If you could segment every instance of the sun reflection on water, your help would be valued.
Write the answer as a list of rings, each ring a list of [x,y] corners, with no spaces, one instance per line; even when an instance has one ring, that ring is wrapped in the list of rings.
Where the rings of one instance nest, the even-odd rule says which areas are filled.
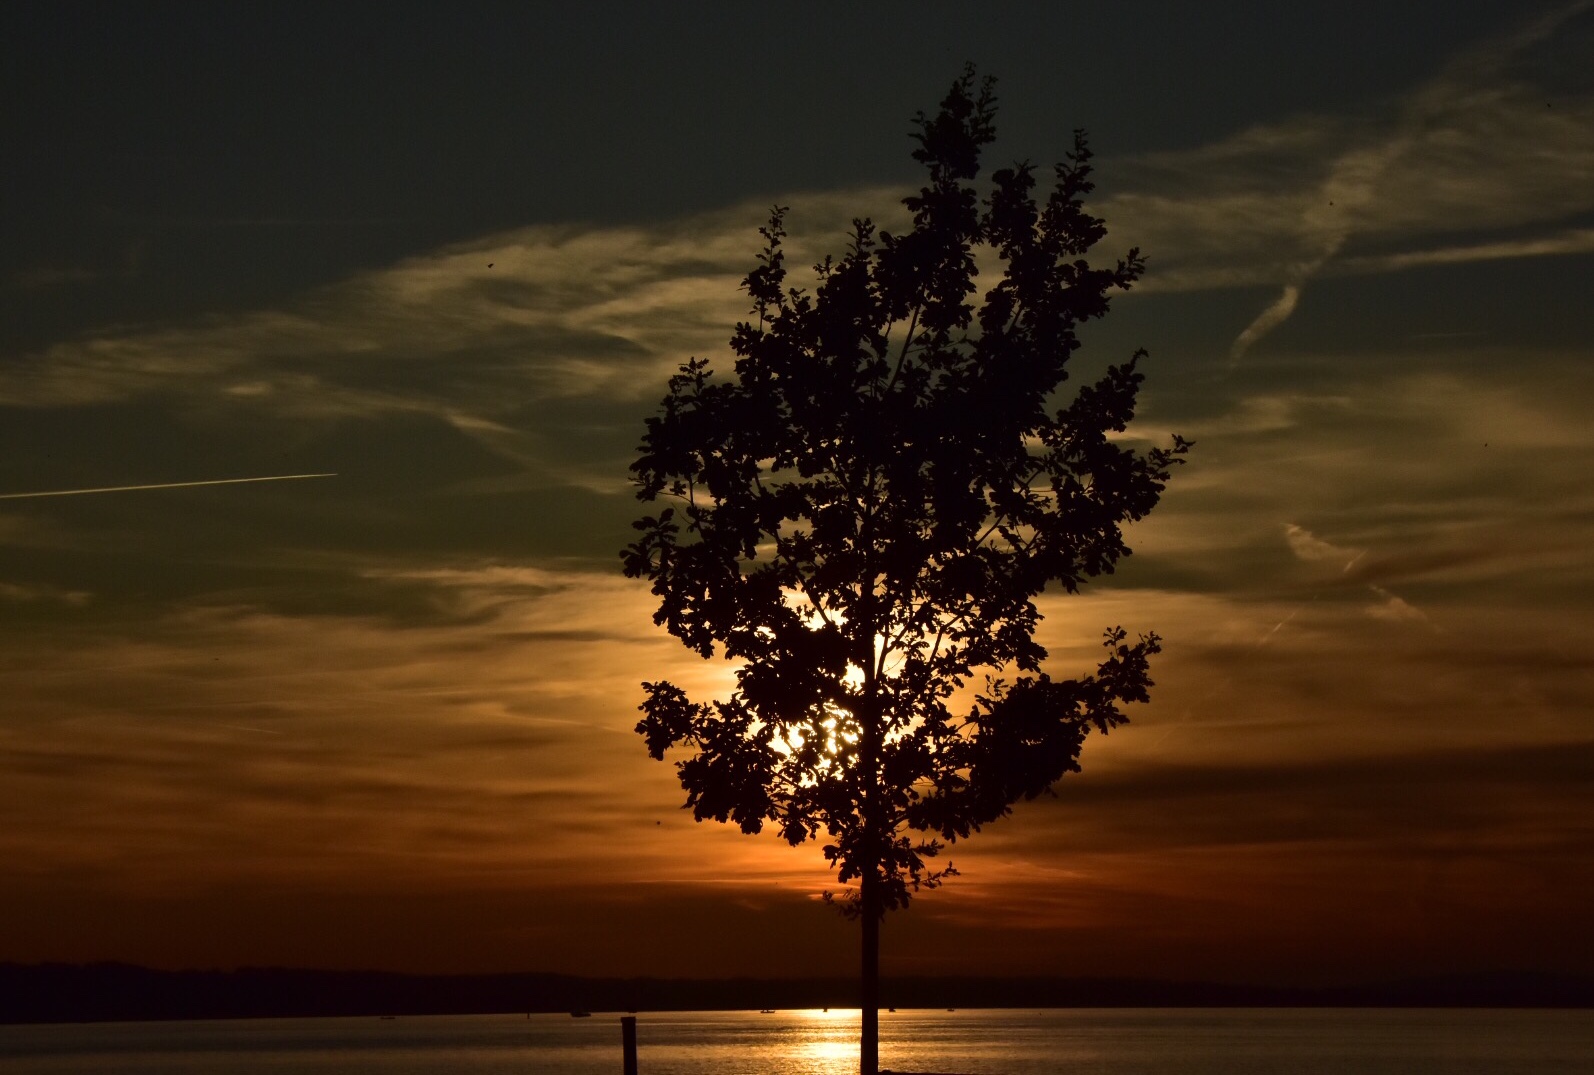
[[[780,1058],[770,1057],[784,1070],[805,1075],[850,1075],[857,1067],[860,1014],[858,1009],[837,1008],[833,1009],[802,1009],[789,1012],[795,1019],[790,1033],[782,1044]]]
[[[802,1048],[801,1055],[806,1060],[830,1062],[856,1060],[858,1056],[858,1043],[853,1039],[828,1039],[808,1041]]]

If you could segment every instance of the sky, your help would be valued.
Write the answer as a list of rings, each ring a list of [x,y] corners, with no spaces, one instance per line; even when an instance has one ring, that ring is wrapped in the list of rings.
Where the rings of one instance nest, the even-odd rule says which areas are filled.
[[[1086,741],[1081,772],[950,852],[962,875],[885,923],[882,969],[889,974],[1060,974],[1314,984],[1481,970],[1594,971],[1594,482],[1594,65],[1594,3],[1458,1],[1447,5],[1293,3],[651,5],[23,3],[0,6],[0,684],[0,962],[123,960],[162,967],[282,966],[678,976],[851,974],[857,931],[817,897],[834,884],[817,849],[692,821],[674,777],[633,732],[643,679],[669,678],[707,697],[730,679],[653,626],[650,595],[618,569],[639,506],[626,471],[671,371],[693,354],[723,363],[768,207],[787,204],[798,266],[840,249],[851,216],[891,220],[919,180],[907,132],[969,60],[999,80],[998,140],[988,163],[1058,160],[1082,126],[1097,153],[1103,261],[1139,246],[1149,271],[1084,337],[1085,370],[1149,349],[1136,439],[1197,443],[1116,576],[1041,603],[1054,672],[1084,670],[1106,625],[1163,635],[1151,702],[1111,735]]]

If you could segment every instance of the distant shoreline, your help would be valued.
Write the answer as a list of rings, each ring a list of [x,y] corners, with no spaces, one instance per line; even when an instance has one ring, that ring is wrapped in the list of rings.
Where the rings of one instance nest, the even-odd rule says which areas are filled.
[[[599,1011],[759,1010],[856,1006],[856,983],[850,978],[766,979],[589,978],[549,974],[414,975],[388,972],[253,968],[226,971],[160,970],[125,964],[0,964],[0,1024],[199,1019]],[[1047,977],[912,977],[888,979],[882,983],[882,1007],[921,1008],[1477,1007],[1500,1008],[1594,1008],[1594,977],[1527,972],[1500,972],[1428,977],[1339,987],[1281,987],[1223,983]]]

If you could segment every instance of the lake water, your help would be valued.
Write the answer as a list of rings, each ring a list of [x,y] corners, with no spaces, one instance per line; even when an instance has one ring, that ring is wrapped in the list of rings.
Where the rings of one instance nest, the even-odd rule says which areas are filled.
[[[1594,1072],[1594,1011],[1277,1009],[1071,1009],[1034,1011],[1012,1010],[907,1011],[881,1014],[881,1066],[906,1071],[1007,1075],[1549,1075]],[[622,1070],[619,1015],[600,1013],[579,1020],[566,1015],[503,1015],[0,1026],[0,1071],[9,1075],[83,1075],[112,1072],[128,1075],[458,1075],[614,1075]],[[639,1075],[841,1075],[856,1071],[857,1011],[825,1011],[644,1013],[638,1016]]]

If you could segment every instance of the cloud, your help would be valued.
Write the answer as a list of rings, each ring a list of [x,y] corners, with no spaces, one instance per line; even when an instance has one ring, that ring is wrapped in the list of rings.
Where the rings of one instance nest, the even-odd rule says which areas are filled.
[[[1347,273],[1390,272],[1437,265],[1446,265],[1519,258],[1589,254],[1594,252],[1594,229],[1577,228],[1542,237],[1501,241],[1376,256],[1347,259],[1342,266]]]
[[[1430,623],[1429,619],[1424,613],[1401,598],[1378,586],[1369,586],[1370,591],[1381,601],[1367,607],[1367,614],[1374,618],[1396,623],[1409,623],[1413,622]]]
[[[27,603],[37,602],[60,603],[75,606],[85,605],[92,600],[92,594],[86,591],[74,590],[64,590],[53,586],[34,584],[23,584],[0,581],[0,600],[12,602]]]
[[[1429,264],[1588,253],[1590,233],[1574,219],[1594,208],[1594,85],[1579,60],[1594,39],[1581,2],[1557,8],[1510,35],[1469,48],[1388,108],[1388,115],[1355,120],[1311,115],[1245,130],[1212,145],[1107,163],[1110,195],[1100,205],[1114,239],[1152,253],[1151,271],[1137,290],[1144,292],[1277,285],[1280,294],[1233,340],[1231,363],[1289,318],[1307,282],[1319,276],[1389,272]],[[1536,236],[1498,233],[1536,227]]]
[[[447,625],[397,630],[382,620],[349,616],[288,616],[244,608],[202,607],[176,610],[147,622],[137,634],[18,641],[5,662],[15,716],[0,732],[0,798],[13,821],[0,841],[18,871],[63,868],[68,861],[135,885],[248,877],[341,876],[355,860],[386,876],[443,869],[524,876],[542,867],[592,878],[619,865],[612,851],[658,818],[673,818],[678,799],[668,768],[650,763],[630,732],[640,691],[632,663],[639,658],[660,672],[679,664],[689,684],[700,679],[697,663],[651,627],[646,592],[615,574],[592,576],[486,564],[442,573],[395,571],[465,596],[476,619],[469,631]],[[670,838],[651,851],[665,876]]]
[[[38,412],[143,407],[166,411],[168,425],[272,429],[271,438],[283,446],[311,443],[331,429],[403,429],[405,421],[441,424],[461,434],[503,465],[453,475],[456,490],[486,496],[567,486],[608,496],[626,490],[625,460],[643,402],[662,393],[667,376],[692,355],[723,356],[732,327],[748,310],[738,283],[753,264],[768,205],[746,204],[672,220],[625,226],[567,225],[529,227],[463,242],[325,287],[281,306],[160,326],[107,328],[10,359],[0,371],[0,405]],[[901,191],[873,188],[788,196],[791,265],[807,265],[840,244],[851,215],[861,206],[879,205],[893,219]],[[358,459],[339,458],[347,443],[301,457],[304,470],[347,472],[345,486],[359,483]],[[69,487],[112,485],[95,473]]]
[[[1314,563],[1327,562],[1341,566],[1341,570],[1346,570],[1364,554],[1361,550],[1354,551],[1342,548],[1321,540],[1299,525],[1291,523],[1285,526],[1285,538],[1292,552],[1301,560]]]
[[[765,206],[748,204],[665,222],[631,226],[545,225],[480,237],[343,281],[279,307],[176,325],[105,329],[13,359],[0,376],[0,402],[31,407],[95,404],[158,395],[210,413],[243,407],[310,421],[402,411],[439,415],[511,458],[525,458],[528,446],[507,429],[513,407],[572,398],[644,399],[684,357],[722,352],[729,327],[747,311],[737,283],[750,267]],[[1235,359],[1293,315],[1306,282],[1323,273],[1393,271],[1423,264],[1580,253],[1590,249],[1587,228],[1553,226],[1594,206],[1594,97],[1587,76],[1568,65],[1552,90],[1534,80],[1545,59],[1575,52],[1588,35],[1580,4],[1557,9],[1502,41],[1487,42],[1453,60],[1378,119],[1303,117],[1241,131],[1211,146],[1105,162],[1108,195],[1097,203],[1117,240],[1151,251],[1153,268],[1138,292],[1277,285],[1279,294],[1233,341]],[[794,231],[790,264],[800,267],[837,244],[849,218],[860,206],[899,216],[901,188],[874,188],[787,195]],[[1488,235],[1457,241],[1457,231],[1492,231],[1538,227],[1536,236]],[[1348,249],[1353,241],[1397,249]]]
[[[1236,339],[1230,350],[1230,362],[1236,362],[1255,343],[1289,318],[1294,311],[1300,296],[1300,286],[1293,284],[1285,286],[1279,298],[1252,322]]]
[[[462,427],[473,428],[525,400],[651,394],[675,366],[697,352],[719,351],[748,304],[737,286],[752,264],[766,205],[743,205],[650,225],[612,227],[571,225],[530,227],[464,242],[320,289],[287,306],[168,327],[101,331],[84,339],[59,343],[10,364],[0,380],[0,400],[15,406],[61,406],[114,401],[154,393],[214,404],[231,400],[271,406],[285,415],[373,414],[386,410],[447,410]],[[792,196],[793,263],[838,239],[858,201],[891,205],[901,192],[868,190]]]
[[[12,359],[0,375],[0,403],[31,408],[102,405],[154,397],[210,420],[262,415],[317,425],[394,413],[420,415],[447,423],[539,483],[572,483],[610,493],[618,487],[611,474],[570,459],[559,474],[531,427],[570,400],[641,405],[688,355],[722,355],[730,326],[747,312],[737,284],[752,262],[765,205],[746,204],[669,221],[625,226],[569,225],[531,227],[477,238],[354,277],[274,308],[162,326],[110,327]],[[1565,222],[1594,205],[1594,90],[1574,65],[1563,65],[1553,91],[1536,81],[1547,57],[1570,55],[1588,35],[1576,4],[1544,17],[1507,40],[1482,43],[1378,115],[1351,120],[1309,116],[1251,128],[1195,149],[1104,162],[1108,195],[1094,206],[1107,217],[1114,239],[1151,251],[1153,268],[1136,293],[1262,285],[1278,286],[1277,296],[1233,339],[1234,360],[1295,314],[1306,282],[1321,274],[1388,272],[1423,264],[1581,253],[1589,248],[1588,230]],[[785,195],[794,232],[789,264],[799,267],[838,246],[849,217],[861,207],[900,217],[901,188],[873,188]],[[1500,233],[1521,226],[1537,229],[1530,237]]]

